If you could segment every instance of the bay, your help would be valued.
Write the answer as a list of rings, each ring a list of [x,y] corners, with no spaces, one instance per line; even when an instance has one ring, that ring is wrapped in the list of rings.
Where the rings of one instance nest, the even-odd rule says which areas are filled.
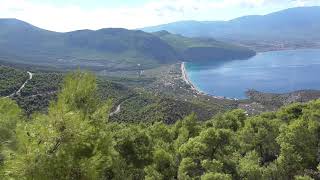
[[[219,61],[206,61],[206,63],[186,63],[186,71],[191,82],[200,90],[210,95],[241,99],[246,98],[245,91],[253,89],[263,92],[272,93],[285,93],[300,90],[312,89],[315,90],[320,90],[320,49],[304,49],[300,50],[295,50],[277,51],[258,53],[256,56],[246,60],[237,60],[225,62]]]

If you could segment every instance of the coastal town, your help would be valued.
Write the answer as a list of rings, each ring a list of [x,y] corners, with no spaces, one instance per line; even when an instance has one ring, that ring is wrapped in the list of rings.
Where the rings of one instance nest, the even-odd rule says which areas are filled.
[[[156,78],[154,82],[145,87],[146,90],[152,92],[156,95],[160,96],[162,95],[166,96],[173,97],[177,100],[187,101],[191,102],[196,101],[206,101],[206,103],[219,104],[224,104],[231,107],[243,109],[248,115],[255,115],[264,112],[269,111],[273,111],[277,109],[282,105],[289,104],[285,102],[306,102],[316,97],[320,97],[320,91],[303,91],[291,93],[279,94],[265,93],[261,93],[257,91],[248,91],[247,94],[248,99],[241,100],[224,97],[216,96],[204,93],[195,86],[190,79],[187,71],[185,62],[181,62],[173,65],[169,65],[163,66],[159,68],[151,70],[146,70],[143,77],[151,77]]]

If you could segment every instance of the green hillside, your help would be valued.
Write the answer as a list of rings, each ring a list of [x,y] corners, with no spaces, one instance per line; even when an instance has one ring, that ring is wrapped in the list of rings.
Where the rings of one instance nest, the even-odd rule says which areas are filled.
[[[169,38],[161,38],[156,35],[137,30],[130,30],[117,28],[101,29],[96,31],[90,30],[82,30],[64,33],[53,32],[38,28],[27,23],[16,19],[0,19],[0,61],[5,64],[16,65],[35,66],[45,68],[54,68],[60,70],[73,69],[79,67],[86,69],[115,71],[126,70],[149,69],[164,64],[171,64],[186,59],[192,59],[197,57],[193,54],[187,52],[193,50],[194,48],[201,49],[201,54],[210,54],[213,60],[215,54],[219,55],[220,50],[228,56],[222,56],[222,60],[227,60],[231,58],[241,58],[245,55],[255,55],[248,49],[238,48],[245,50],[239,54],[236,50],[238,47],[222,43],[209,43],[211,48],[213,44],[216,46],[216,52],[198,45],[203,44],[208,44],[208,40],[190,39],[189,37],[186,52],[181,52],[180,44],[174,44],[173,41],[180,41],[187,38],[173,35]]]
[[[24,82],[28,79],[28,76],[26,72],[21,70],[18,70],[16,69],[3,66],[0,66],[0,96],[8,96],[10,95],[19,89]]]
[[[87,30],[71,32],[65,34],[65,44],[69,47],[74,48],[85,49],[100,52],[104,54],[111,59],[115,59],[120,61],[123,60],[129,63],[139,62],[139,59],[155,60],[159,63],[165,63],[174,62],[177,58],[176,52],[166,43],[151,34],[145,33],[141,31],[132,31],[124,29],[103,29],[96,31],[91,31]]]
[[[182,60],[187,61],[198,61],[196,62],[203,61],[223,60],[242,59],[246,59],[255,55],[255,51],[251,51],[246,48],[238,46],[228,43],[221,42],[211,38],[190,38],[186,37],[176,34],[172,34],[167,31],[160,31],[158,32],[152,33],[159,37],[173,47],[180,55]]]
[[[47,114],[38,113],[30,117],[26,117],[16,103],[8,98],[0,98],[0,179],[59,179],[63,180],[74,179],[157,179],[163,180],[174,179],[230,180],[235,179],[282,179],[286,180],[297,179],[306,180],[319,179],[320,167],[319,153],[320,137],[320,101],[318,100],[303,104],[293,104],[274,112],[265,113],[257,116],[249,117],[241,110],[236,110],[218,115],[205,122],[200,122],[194,114],[185,117],[174,124],[169,125],[161,122],[151,123],[127,123],[109,122],[111,103],[100,99],[97,93],[96,79],[92,74],[76,72],[66,76],[57,100],[52,101]],[[158,119],[156,113],[153,118]]]
[[[120,69],[137,68],[137,64],[139,63],[146,67],[151,67],[159,64],[176,61],[178,59],[175,54],[174,50],[168,45],[160,39],[150,34],[139,31],[131,31],[124,29],[103,29],[96,31],[85,30],[63,33],[52,32],[37,28],[22,21],[11,19],[0,19],[0,60],[10,63],[20,63],[28,65],[56,67],[59,68],[74,68],[79,67],[101,69],[111,69],[115,70]]]
[[[173,123],[193,112],[197,114],[200,120],[207,120],[213,115],[236,107],[236,103],[220,101],[214,103],[199,99],[192,101],[185,101],[181,100],[193,95],[182,95],[181,93],[182,98],[177,98],[172,91],[165,94],[157,95],[149,90],[144,90],[148,87],[153,88],[154,79],[133,78],[131,79],[127,78],[97,77],[97,94],[102,100],[112,99],[112,110],[116,109],[118,105],[121,105],[121,111],[110,118],[111,121],[122,122],[147,122],[162,121],[168,123]],[[36,71],[33,71],[33,78],[27,82],[25,86],[21,91],[19,95],[15,95],[11,97],[27,115],[31,115],[37,112],[47,112],[51,101],[55,100],[63,82],[64,73]],[[28,77],[28,72],[4,66],[0,67],[1,76],[0,83],[1,91],[0,98],[11,94],[18,90]]]

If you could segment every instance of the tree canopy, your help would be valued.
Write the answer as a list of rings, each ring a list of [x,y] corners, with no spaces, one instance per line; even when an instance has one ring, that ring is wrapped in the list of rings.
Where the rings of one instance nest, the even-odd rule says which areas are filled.
[[[170,125],[162,122],[148,123],[121,123],[108,121],[111,102],[100,100],[97,95],[96,77],[92,74],[85,72],[74,72],[66,76],[57,100],[51,102],[48,113],[36,113],[31,116],[25,116],[16,103],[8,98],[0,98],[0,179],[37,179],[41,180],[66,179],[145,179],[149,180],[186,179],[212,180],[239,179],[320,179],[320,100],[313,101],[306,104],[293,104],[276,112],[265,113],[257,116],[249,117],[241,110],[236,110],[219,115],[206,122],[200,122],[193,113],[182,120]]]

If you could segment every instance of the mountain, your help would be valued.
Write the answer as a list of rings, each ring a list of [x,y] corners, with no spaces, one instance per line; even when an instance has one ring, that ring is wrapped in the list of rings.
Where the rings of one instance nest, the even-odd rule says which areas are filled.
[[[139,63],[144,63],[150,65],[170,62],[178,59],[176,54],[173,48],[159,38],[150,34],[140,31],[132,31],[124,29],[103,29],[95,31],[89,30],[82,30],[65,33],[52,32],[35,27],[27,23],[14,19],[4,19],[0,21],[0,54],[2,59],[7,59],[14,63],[22,61],[22,63],[41,65],[45,66],[49,65],[71,67],[76,66],[93,67],[97,68],[102,67],[113,68],[117,69],[122,68],[129,68]]]
[[[182,60],[186,61],[190,60],[200,62],[214,60],[223,60],[242,59],[246,59],[250,57],[255,55],[255,52],[248,49],[244,47],[238,46],[228,43],[221,42],[211,38],[190,38],[186,37],[176,34],[172,34],[167,31],[159,31],[159,32],[152,33],[165,41],[177,51],[180,55]]]
[[[265,15],[257,16],[246,16],[228,21],[184,21],[151,27],[143,28],[144,31],[151,32],[166,30],[172,33],[180,34],[191,37],[214,37],[220,40],[242,41],[245,40],[288,40],[320,40],[320,34],[318,33],[320,30],[320,7],[297,7]]]
[[[7,64],[17,64],[32,65],[66,69],[80,67],[96,70],[108,70],[112,71],[145,68],[151,68],[163,64],[175,63],[182,60],[195,60],[193,53],[189,57],[187,51],[178,51],[179,48],[186,50],[194,50],[190,47],[196,47],[195,50],[200,52],[206,54],[210,54],[211,60],[216,60],[212,57],[217,57],[223,60],[243,57],[242,53],[246,56],[255,54],[251,50],[233,45],[228,46],[224,43],[213,40],[208,44],[208,40],[194,39],[169,34],[166,39],[158,34],[147,33],[140,30],[130,30],[118,28],[109,28],[97,30],[81,30],[63,33],[48,31],[16,19],[0,19],[0,61]],[[189,41],[185,47],[177,47],[172,43],[176,37],[178,42],[182,39]],[[215,54],[219,54],[219,47],[228,56],[215,56]],[[214,45],[217,51],[212,51],[207,48]],[[237,55],[238,51],[233,50],[238,48],[244,51]],[[201,44],[205,45],[202,48]]]

